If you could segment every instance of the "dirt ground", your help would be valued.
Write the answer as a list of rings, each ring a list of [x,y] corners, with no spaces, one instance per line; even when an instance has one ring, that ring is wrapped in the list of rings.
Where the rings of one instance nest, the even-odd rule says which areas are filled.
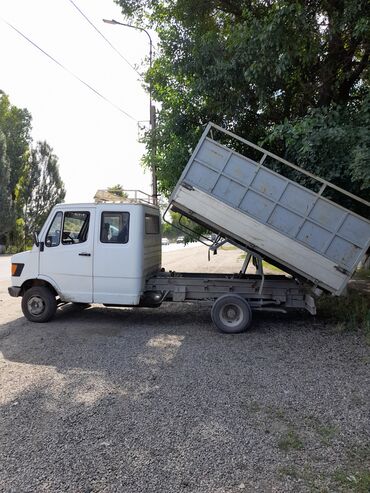
[[[203,245],[198,244],[195,246],[189,245],[185,247],[180,245],[174,250],[164,250],[162,257],[162,264],[167,271],[171,270],[181,272],[203,272],[207,273],[216,272],[239,272],[243,264],[243,252],[236,249],[220,249],[217,255],[211,254],[209,262],[208,259],[208,249]],[[23,316],[20,307],[20,299],[13,299],[7,294],[7,289],[10,284],[10,262],[11,256],[3,254],[0,258],[0,324]],[[254,267],[250,266],[248,272],[254,272]],[[267,269],[266,272],[272,272]]]
[[[208,248],[202,245],[196,246],[189,245],[172,251],[164,251],[163,256],[162,263],[166,270],[193,272],[203,272],[207,273],[214,272],[239,272],[243,264],[243,252],[234,248],[229,248],[219,249],[216,256],[212,252],[208,258]]]
[[[288,315],[256,314],[253,326],[247,333],[234,336],[222,334],[213,327],[208,307],[185,304],[166,304],[158,309],[120,309],[95,306],[83,311],[69,304],[59,310],[55,319],[47,324],[32,324],[23,318],[19,299],[10,298],[7,293],[8,280],[0,282],[0,491],[19,493],[33,492],[88,493],[151,493],[324,492],[368,492],[370,451],[369,374],[370,350],[359,334],[340,332],[323,320],[300,313]],[[238,271],[242,262],[239,252],[231,250],[220,251],[208,264],[206,250],[189,247],[165,253],[163,262],[167,269],[202,271],[209,269]]]

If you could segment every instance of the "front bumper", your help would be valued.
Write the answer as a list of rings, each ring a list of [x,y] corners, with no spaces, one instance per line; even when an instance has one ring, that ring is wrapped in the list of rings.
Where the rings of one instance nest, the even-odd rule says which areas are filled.
[[[12,287],[8,287],[8,292],[10,296],[14,297],[18,297],[20,293],[21,289],[22,288],[18,287],[10,286]]]

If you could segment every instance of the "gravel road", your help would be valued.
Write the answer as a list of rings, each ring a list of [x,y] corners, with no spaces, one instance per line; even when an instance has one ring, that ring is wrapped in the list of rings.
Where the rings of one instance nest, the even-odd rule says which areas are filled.
[[[370,352],[364,341],[355,333],[342,333],[319,319],[299,314],[287,316],[258,315],[249,333],[233,336],[219,333],[212,325],[208,308],[182,304],[169,304],[158,309],[121,309],[94,307],[83,311],[71,306],[62,307],[54,321],[44,325],[29,323],[22,317],[18,300],[9,298],[6,292],[8,281],[0,281],[0,492],[34,492],[93,493],[98,492],[156,493],[197,492],[201,493],[268,492],[360,491],[368,474],[369,448],[369,376]],[[190,258],[204,260],[196,248],[189,257],[180,249],[164,255],[164,263],[169,269],[182,258],[189,266]],[[224,265],[241,260],[226,250],[211,260]]]

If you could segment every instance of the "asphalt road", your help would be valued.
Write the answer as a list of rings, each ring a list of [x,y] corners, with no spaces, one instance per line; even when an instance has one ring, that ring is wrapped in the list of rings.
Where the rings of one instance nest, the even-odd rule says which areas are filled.
[[[342,332],[324,321],[301,314],[283,315],[256,315],[253,327],[248,333],[232,336],[221,334],[212,325],[208,308],[189,304],[167,304],[158,309],[123,309],[94,307],[84,310],[68,305],[59,310],[55,319],[47,324],[31,324],[22,317],[19,300],[8,297],[6,291],[7,281],[0,282],[0,491],[19,493],[57,492],[66,493],[166,493],[189,492],[196,493],[361,491],[368,475],[369,447],[369,349],[359,334]],[[176,252],[164,252],[164,262],[168,268],[175,263],[185,271],[192,261],[199,269],[234,267],[240,260],[237,253],[221,252],[208,263],[203,249],[187,247]]]
[[[9,280],[10,280],[10,260],[11,256],[5,255],[0,255],[0,281]]]

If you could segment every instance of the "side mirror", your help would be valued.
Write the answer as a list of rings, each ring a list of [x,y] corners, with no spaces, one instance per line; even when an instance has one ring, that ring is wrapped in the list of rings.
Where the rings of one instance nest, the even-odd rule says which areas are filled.
[[[33,232],[33,241],[36,246],[39,247],[40,242],[39,241],[38,234],[37,232]]]

